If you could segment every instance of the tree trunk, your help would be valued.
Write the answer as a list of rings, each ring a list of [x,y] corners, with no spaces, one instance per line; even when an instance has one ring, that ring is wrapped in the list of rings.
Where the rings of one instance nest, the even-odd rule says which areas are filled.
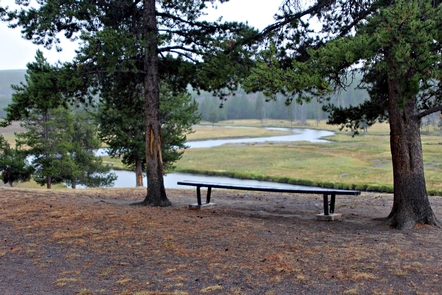
[[[139,159],[137,159],[136,162],[135,175],[136,173],[136,187],[142,187],[143,185],[143,178],[142,161]]]
[[[393,168],[394,190],[394,201],[392,210],[387,218],[388,223],[400,229],[409,229],[413,227],[417,224],[427,224],[436,225],[437,221],[430,204],[426,191],[426,185],[424,175],[423,155],[422,150],[420,132],[420,121],[416,97],[410,97],[404,98],[400,82],[396,79],[388,79],[389,105],[390,141]]]
[[[155,4],[155,0],[144,0],[144,28],[145,48],[144,69],[146,73],[144,81],[145,108],[146,122],[146,161],[148,185],[147,194],[143,202],[144,205],[159,206],[171,206],[171,202],[167,198],[164,185],[163,172],[163,165],[161,151],[161,127],[159,109],[159,88],[158,65],[157,39],[158,35],[156,17]]]
[[[51,189],[51,176],[47,176],[46,179],[46,185],[47,189]]]
[[[47,124],[49,121],[49,112],[47,108],[45,111],[43,121],[44,119],[44,138],[46,146],[46,150],[50,150],[49,141],[49,128]],[[52,181],[52,180],[51,176],[46,176],[46,185],[47,189],[51,189]],[[47,152],[45,154],[47,160],[49,157],[49,153]]]

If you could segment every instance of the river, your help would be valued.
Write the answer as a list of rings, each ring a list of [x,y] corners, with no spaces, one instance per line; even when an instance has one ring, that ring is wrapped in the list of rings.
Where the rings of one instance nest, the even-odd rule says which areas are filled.
[[[268,128],[275,130],[290,130],[292,134],[280,136],[253,138],[219,139],[199,141],[188,141],[189,148],[209,148],[225,144],[232,144],[262,142],[282,142],[307,141],[317,143],[326,143],[325,137],[333,135],[333,132],[327,131],[307,129]],[[177,181],[189,180],[237,184],[260,185],[275,185],[275,183],[263,181],[240,179],[218,176],[209,176],[196,174],[178,173],[169,173],[164,178],[166,188],[186,188],[193,189],[193,187],[178,186]],[[117,188],[135,187],[135,173],[130,171],[118,170],[112,170],[118,177],[113,186]],[[298,186],[287,184],[278,183],[278,187],[288,187],[309,188],[302,186]],[[98,154],[102,155],[106,154],[105,149],[101,149]],[[146,187],[146,176],[142,179],[144,184]]]
[[[266,137],[252,138],[219,139],[198,141],[190,141],[186,144],[191,148],[209,148],[226,144],[251,143],[274,142],[284,142],[303,141],[307,141],[317,143],[324,143],[328,141],[322,138],[333,135],[335,133],[328,131],[308,129],[299,129],[277,128],[266,128],[272,130],[279,130],[290,131],[293,133],[288,135]]]

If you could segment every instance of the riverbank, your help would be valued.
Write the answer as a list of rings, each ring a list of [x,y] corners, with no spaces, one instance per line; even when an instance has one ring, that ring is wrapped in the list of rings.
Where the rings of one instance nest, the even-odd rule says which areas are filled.
[[[209,149],[187,149],[182,158],[176,165],[176,172],[223,176],[246,179],[261,180],[311,186],[341,189],[354,189],[366,191],[393,193],[393,177],[388,124],[377,124],[369,128],[367,132],[353,137],[353,133],[345,130],[339,131],[337,126],[325,125],[325,121],[316,126],[311,122],[307,127],[335,129],[335,135],[326,137],[329,143],[311,143],[307,141],[285,142],[252,142],[241,144],[217,146]],[[442,183],[440,178],[442,165],[442,141],[438,133],[434,130],[430,132],[425,132],[421,135],[423,150],[426,181],[428,194],[433,195],[442,195]],[[286,122],[268,122],[278,127],[286,126],[299,127]],[[255,126],[260,122],[250,122],[243,120],[235,123],[247,126]],[[231,121],[222,124],[232,125]]]
[[[42,295],[53,294],[119,294],[130,295],[153,294],[248,294],[435,294],[439,294],[442,266],[439,253],[442,246],[442,230],[433,227],[420,226],[412,231],[397,231],[372,218],[386,216],[391,208],[392,195],[365,193],[360,196],[338,197],[336,210],[344,216],[339,222],[316,221],[315,214],[321,211],[321,195],[264,194],[255,192],[213,191],[213,200],[219,205],[209,210],[188,210],[187,205],[195,202],[195,192],[191,190],[166,190],[174,206],[166,208],[136,207],[129,204],[144,199],[145,189],[131,189],[43,190],[11,188],[0,188],[0,230],[2,234],[0,245],[0,288],[5,295],[26,294]],[[430,198],[433,209],[438,216],[442,216],[442,198]]]
[[[337,126],[326,125],[325,121],[319,122],[308,122],[308,126],[300,126],[287,121],[273,120],[262,122],[255,120],[237,120],[217,123],[216,127],[208,126],[195,126],[196,132],[189,135],[188,140],[204,139],[205,145],[208,136],[229,138],[241,136],[248,137],[249,143],[239,143],[214,147],[209,149],[193,148],[186,150],[182,159],[176,163],[176,170],[168,172],[194,173],[203,177],[207,175],[276,182],[310,186],[343,189],[356,189],[364,191],[384,192],[391,193],[393,189],[392,171],[388,124],[377,124],[370,128],[367,133],[352,137],[352,132],[339,131]],[[442,167],[442,140],[437,130],[430,129],[422,134],[422,143],[424,154],[424,161],[427,190],[430,195],[442,195],[441,171]],[[254,136],[277,132],[292,133],[287,130],[267,130],[259,126],[273,127],[308,128],[334,131],[335,135],[326,137],[328,143],[311,143],[307,141],[295,142],[261,142],[257,139],[249,138]],[[124,170],[129,176],[122,181],[125,187],[135,186],[135,176]],[[112,165],[117,169],[124,169],[120,160],[107,157],[104,162]],[[248,128],[226,128],[229,126],[246,127]],[[24,187],[30,184],[19,184]]]

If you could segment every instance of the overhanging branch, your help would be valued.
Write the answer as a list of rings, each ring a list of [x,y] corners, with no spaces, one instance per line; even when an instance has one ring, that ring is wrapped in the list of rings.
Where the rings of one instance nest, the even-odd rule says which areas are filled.
[[[437,106],[427,109],[423,111],[418,114],[419,119],[420,119],[426,116],[439,111],[442,111],[442,104],[441,106]]]
[[[277,22],[268,26],[262,30],[262,31],[251,38],[248,41],[260,40],[274,31],[280,29],[286,25],[305,16],[313,13],[336,2],[336,0],[327,0],[323,1],[320,1],[315,5],[306,10],[296,13],[288,18],[285,18],[283,21]]]

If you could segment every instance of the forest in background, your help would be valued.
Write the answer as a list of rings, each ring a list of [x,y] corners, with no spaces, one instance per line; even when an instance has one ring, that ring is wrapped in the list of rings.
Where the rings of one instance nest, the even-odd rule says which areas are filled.
[[[261,120],[272,119],[282,119],[304,124],[309,120],[326,120],[328,115],[322,109],[322,105],[314,99],[309,103],[297,104],[295,102],[287,106],[285,102],[285,97],[279,96],[277,101],[266,101],[266,97],[261,93],[247,93],[240,88],[233,96],[228,97],[223,101],[215,97],[211,93],[205,92],[198,93],[189,89],[190,94],[199,104],[199,111],[202,115],[202,120],[214,123],[225,120],[248,119],[257,119]],[[10,103],[13,92],[11,85],[16,85],[25,81],[26,70],[0,70],[0,118],[4,118],[5,114],[4,108]],[[337,102],[341,106],[356,105],[369,98],[366,90],[356,89],[358,82],[354,80],[354,83],[348,87],[347,91],[334,94],[331,98],[333,102]]]
[[[275,119],[288,120],[297,124],[306,125],[307,120],[315,120],[319,122],[328,118],[328,114],[322,110],[322,104],[313,98],[310,103],[299,104],[295,102],[289,105],[285,105],[286,98],[279,95],[277,101],[266,101],[266,97],[261,93],[247,93],[241,89],[236,92],[234,96],[229,96],[223,101],[213,96],[211,93],[205,92],[198,93],[189,89],[191,96],[198,102],[199,106],[198,110],[202,116],[202,120],[214,123],[225,120],[253,119],[257,119],[265,122],[266,119]],[[13,92],[11,85],[16,85],[25,81],[26,70],[0,70],[0,119],[5,117],[5,113],[4,108],[10,103]],[[368,93],[363,89],[357,89],[360,80],[356,78],[353,82],[346,90],[332,95],[330,99],[335,104],[342,107],[355,106],[368,99]],[[423,130],[430,126],[441,126],[438,113],[424,118],[422,124]]]
[[[16,85],[21,83],[25,81],[25,77],[26,71],[25,69],[21,70],[0,70],[0,118],[5,118],[5,113],[4,109],[11,101],[13,90],[10,85]]]
[[[240,88],[233,96],[229,96],[225,100],[221,100],[214,97],[209,93],[201,93],[191,92],[192,97],[199,103],[199,110],[202,115],[202,120],[214,123],[226,120],[253,119],[257,119],[264,122],[267,119],[274,119],[287,120],[298,124],[305,125],[308,120],[315,120],[318,122],[328,118],[328,114],[322,110],[322,104],[313,98],[309,103],[304,102],[300,104],[293,102],[289,104],[286,103],[286,97],[278,95],[276,100],[270,100],[261,93],[247,93]],[[356,105],[368,99],[368,94],[365,90],[357,89],[358,82],[355,80],[348,88],[345,92],[336,93],[332,95],[330,99],[338,105],[344,107],[352,105]]]

